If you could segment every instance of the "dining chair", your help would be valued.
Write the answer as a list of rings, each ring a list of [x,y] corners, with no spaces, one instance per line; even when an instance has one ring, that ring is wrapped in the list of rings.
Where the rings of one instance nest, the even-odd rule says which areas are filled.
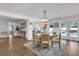
[[[52,47],[54,43],[58,43],[59,45],[60,50],[61,48],[61,43],[60,45],[61,41],[61,33],[53,33],[53,35],[51,41],[51,47]]]
[[[35,36],[34,29],[32,34],[33,38],[33,48],[35,44]]]
[[[41,34],[41,46],[40,44],[41,48],[48,47],[49,50],[49,34]]]
[[[36,46],[36,45],[40,45],[40,37],[41,39],[40,35],[37,35],[37,33],[35,33],[34,29],[33,32],[33,48],[37,47]]]

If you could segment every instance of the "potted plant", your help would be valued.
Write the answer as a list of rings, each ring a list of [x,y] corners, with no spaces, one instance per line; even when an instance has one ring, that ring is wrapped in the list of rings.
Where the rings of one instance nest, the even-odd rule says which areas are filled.
[[[15,30],[16,30],[17,35],[19,35],[20,27],[18,25]]]
[[[44,24],[44,28],[43,26],[45,32],[46,32],[47,24]]]
[[[17,33],[18,32],[19,32],[20,29],[18,25],[16,28]]]

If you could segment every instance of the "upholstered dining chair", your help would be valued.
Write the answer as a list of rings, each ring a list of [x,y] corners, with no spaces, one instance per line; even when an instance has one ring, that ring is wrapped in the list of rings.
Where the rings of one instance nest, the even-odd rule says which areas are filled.
[[[36,48],[34,47],[40,43],[40,37],[41,39],[40,35],[37,35],[37,33],[35,33],[34,29],[33,32],[33,48]]]
[[[49,34],[41,34],[41,48],[46,47],[48,47],[49,50]]]
[[[59,45],[60,50],[61,48],[61,44],[60,46],[61,40],[61,33],[53,33],[53,35],[51,41],[51,48],[54,43],[58,43]]]

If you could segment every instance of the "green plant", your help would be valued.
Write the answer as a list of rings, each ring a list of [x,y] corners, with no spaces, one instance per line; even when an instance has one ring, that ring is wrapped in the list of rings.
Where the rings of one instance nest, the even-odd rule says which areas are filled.
[[[18,31],[18,33],[20,29],[18,25],[16,28],[16,31]]]
[[[44,29],[46,29],[47,25],[46,23],[44,26]]]

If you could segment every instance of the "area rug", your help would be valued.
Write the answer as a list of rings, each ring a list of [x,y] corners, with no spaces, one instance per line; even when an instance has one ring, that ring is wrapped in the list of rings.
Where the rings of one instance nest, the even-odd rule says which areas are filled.
[[[31,42],[27,43],[25,43],[24,46],[31,50],[35,55],[40,56],[64,56],[64,49],[68,46],[66,44],[62,43],[61,44],[61,49],[59,49],[59,45],[58,44],[54,44],[53,46],[49,48],[49,51],[48,48],[42,48],[42,49],[39,47],[33,48],[33,43]]]

